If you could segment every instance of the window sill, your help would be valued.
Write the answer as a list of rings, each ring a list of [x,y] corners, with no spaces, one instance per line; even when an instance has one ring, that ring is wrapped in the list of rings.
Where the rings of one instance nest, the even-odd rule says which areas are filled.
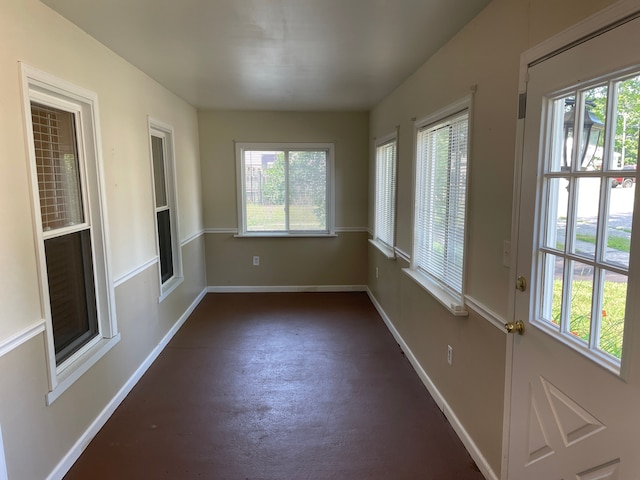
[[[298,234],[296,233],[283,233],[256,232],[252,232],[248,233],[237,234],[233,237],[240,238],[331,238],[339,236],[334,233],[313,233],[307,232]]]
[[[62,368],[57,372],[57,384],[46,396],[46,404],[50,405],[58,398],[120,341],[120,333],[111,338],[104,338],[100,339],[77,358],[69,361],[68,365],[63,364]]]
[[[158,303],[162,303],[179,285],[183,283],[185,277],[174,277],[165,284],[161,286],[161,293],[158,299]]]
[[[395,260],[396,258],[395,251],[384,244],[378,241],[373,239],[369,239],[369,243],[370,243],[375,247],[384,255],[390,260]]]
[[[414,270],[407,268],[401,270],[443,305],[453,316],[468,316],[468,313],[463,302],[449,293],[444,289],[429,279],[424,275]]]

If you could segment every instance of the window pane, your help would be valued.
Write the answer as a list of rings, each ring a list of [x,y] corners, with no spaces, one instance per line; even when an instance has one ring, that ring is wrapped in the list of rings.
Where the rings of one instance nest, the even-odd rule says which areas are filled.
[[[289,229],[296,231],[326,230],[327,166],[327,155],[325,151],[290,151],[289,156],[288,170],[289,190]]]
[[[161,211],[157,212],[157,219],[159,246],[159,255],[162,283],[164,283],[168,280],[173,277],[173,259],[171,235],[170,209],[166,209]]]
[[[156,207],[162,207],[167,206],[166,184],[165,177],[164,143],[162,138],[151,135],[152,148],[153,168],[154,178]]]
[[[576,211],[574,252],[592,259],[594,258],[597,238],[598,215],[600,196],[600,186],[601,180],[598,178],[580,178],[576,180]]]
[[[96,304],[92,260],[90,230],[77,232],[45,240],[45,250],[56,359],[58,364],[67,358],[98,333]]]
[[[243,160],[244,176],[244,192],[246,207],[246,231],[286,231],[285,202],[286,191],[285,186],[285,154],[282,150],[277,152],[269,151],[245,151]]]
[[[571,262],[573,265],[571,287],[571,296],[569,330],[571,334],[585,342],[589,342],[591,327],[591,316],[593,300],[593,283],[594,269],[592,266],[578,262]]]
[[[375,211],[375,238],[393,249],[394,243],[396,180],[396,141],[394,140],[376,148],[376,188]]]
[[[44,231],[52,230],[83,223],[84,219],[75,128],[75,118],[74,114],[54,108],[32,103],[31,108],[36,164],[40,202],[42,225]]]
[[[392,249],[394,245],[395,210],[396,174],[396,141],[394,140],[376,148],[376,189],[375,212],[375,238]]]
[[[561,322],[564,267],[564,258],[554,255],[545,253],[543,256],[543,273],[542,296],[542,313],[541,318],[549,322],[559,326]]]
[[[547,216],[545,242],[545,247],[565,251],[566,232],[568,203],[568,194],[569,182],[567,178],[552,178],[548,180],[547,203]]]
[[[626,305],[627,287],[627,276],[608,271],[604,271],[603,276],[604,280],[599,341],[599,348],[603,351],[621,360]]]
[[[417,171],[414,263],[416,268],[433,277],[458,295],[462,293],[466,196],[468,114],[466,111],[439,124],[426,127],[418,132],[418,160]]]

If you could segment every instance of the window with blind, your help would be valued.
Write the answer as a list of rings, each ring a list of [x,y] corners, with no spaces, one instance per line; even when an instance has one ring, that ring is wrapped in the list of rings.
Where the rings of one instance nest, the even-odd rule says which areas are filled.
[[[333,163],[333,144],[252,144],[244,143],[236,145],[237,166],[238,170],[239,216],[240,235],[333,235],[333,206],[332,193]]]
[[[173,138],[173,129],[169,126],[158,121],[149,119],[151,155],[153,169],[155,210],[160,283],[161,301],[183,280],[181,261],[181,252],[178,235],[177,221],[176,194],[174,176]]]
[[[414,228],[414,241],[411,272],[431,293],[455,314],[465,314],[463,296],[468,157],[469,115],[469,100],[465,100],[416,123],[416,162]]]
[[[85,221],[75,125],[76,121],[74,113],[32,102],[31,113],[41,217],[43,231],[48,283],[56,362],[61,363],[98,334],[96,302],[93,276],[91,242],[91,225]]]
[[[95,120],[97,100],[94,94],[37,70],[21,65],[26,88],[25,108],[30,151],[29,169],[33,188],[35,236],[40,267],[39,275],[45,330],[50,391],[47,396],[48,403],[52,402],[119,341],[113,305],[113,288],[107,269],[107,247],[103,222],[102,180],[99,165],[99,143]]]
[[[376,142],[376,177],[374,217],[374,244],[390,257],[394,257],[395,229],[396,185],[397,141],[396,134],[382,138]]]

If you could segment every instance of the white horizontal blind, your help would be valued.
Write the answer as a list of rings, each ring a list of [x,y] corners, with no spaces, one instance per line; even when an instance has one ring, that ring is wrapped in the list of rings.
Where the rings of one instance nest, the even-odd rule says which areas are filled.
[[[468,141],[468,131],[469,115],[467,109],[443,120],[420,128],[417,135],[417,159],[416,182],[414,250],[414,268],[423,273],[445,288],[458,296],[462,296],[465,230]]]
[[[84,222],[83,214],[77,148],[75,134],[75,114],[48,106],[31,103],[31,112],[41,212],[43,230],[47,231],[79,224]]]
[[[396,161],[397,141],[394,137],[393,139],[376,147],[376,186],[374,238],[379,241],[391,249],[394,249],[394,237],[396,185]]]

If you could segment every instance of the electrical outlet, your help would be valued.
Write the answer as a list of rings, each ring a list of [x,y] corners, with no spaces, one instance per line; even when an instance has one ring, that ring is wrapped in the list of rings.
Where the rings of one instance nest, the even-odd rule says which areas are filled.
[[[453,349],[451,345],[448,345],[447,348],[447,363],[450,365],[452,365],[452,363]]]
[[[258,256],[253,256],[253,266],[259,266],[260,264],[260,257]]]

